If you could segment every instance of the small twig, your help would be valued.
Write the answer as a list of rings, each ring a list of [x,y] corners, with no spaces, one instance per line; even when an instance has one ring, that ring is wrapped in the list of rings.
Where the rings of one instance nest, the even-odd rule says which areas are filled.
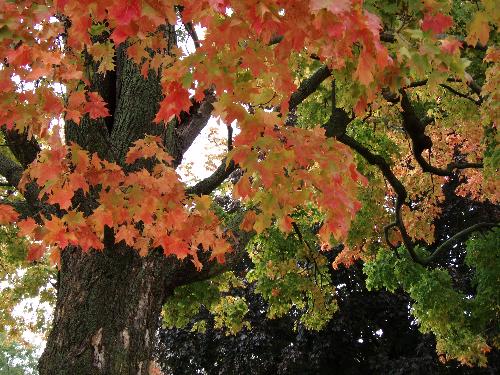
[[[233,129],[231,125],[228,125],[227,128],[227,145],[228,151],[231,151],[233,148]]]
[[[467,95],[462,93],[457,90],[446,84],[440,84],[440,86],[446,89],[459,97],[467,99],[471,101],[475,104],[479,106],[481,105],[481,100],[476,100]]]

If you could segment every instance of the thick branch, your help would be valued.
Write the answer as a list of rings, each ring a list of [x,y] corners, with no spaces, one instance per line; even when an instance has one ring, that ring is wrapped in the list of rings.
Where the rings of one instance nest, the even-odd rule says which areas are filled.
[[[202,102],[192,107],[191,112],[180,124],[176,130],[177,137],[181,155],[182,155],[186,152],[203,129],[207,124],[211,116],[211,114],[214,108],[212,104],[217,100],[213,92],[206,92],[206,96]]]
[[[221,164],[213,174],[203,180],[192,186],[186,189],[186,194],[191,195],[206,195],[212,192],[223,183],[236,168],[236,164],[232,161],[226,167],[226,159],[224,159]]]
[[[25,168],[31,163],[35,160],[40,150],[40,147],[38,143],[33,137],[29,138],[27,132],[20,133],[15,130],[8,130],[4,128],[3,133],[4,137],[9,148],[13,154],[23,167]]]
[[[317,90],[321,83],[331,75],[331,71],[325,64],[308,78],[303,81],[295,92],[291,96],[289,102],[289,110],[292,111],[310,95]]]
[[[12,205],[22,216],[29,216],[37,213],[44,207],[38,199],[39,189],[37,185],[33,182],[28,184],[23,192],[24,200],[18,200],[11,202],[1,202],[3,203]],[[0,175],[6,179],[8,184],[17,188],[21,179],[24,169],[14,161],[0,152]]]
[[[404,244],[413,261],[426,266],[438,257],[451,245],[464,238],[473,232],[483,228],[487,228],[499,225],[492,223],[482,223],[474,225],[458,233],[444,242],[436,249],[432,255],[426,258],[422,258],[416,253],[414,244],[405,227],[402,217],[402,208],[407,196],[407,192],[404,186],[394,174],[385,160],[380,156],[375,154],[354,139],[344,133],[348,123],[342,124],[324,124],[327,130],[333,126],[340,130],[332,133],[338,140],[363,156],[369,164],[377,166],[389,183],[397,195],[395,210],[395,221],[384,228],[386,242],[390,248],[394,249],[397,247],[389,241],[389,230],[394,227],[400,231]],[[449,168],[453,169],[453,164],[449,164]],[[467,164],[467,167],[473,167],[473,164]],[[342,111],[340,108],[335,111]],[[466,167],[464,163],[461,167]],[[344,117],[347,119],[347,113]]]
[[[0,175],[4,177],[11,186],[17,187],[22,176],[23,171],[24,171],[23,167],[18,164],[14,161],[8,157],[1,153],[0,154]]]
[[[394,174],[385,159],[379,155],[373,153],[368,149],[354,139],[345,134],[344,134],[336,138],[340,141],[340,142],[348,146],[352,149],[359,153],[369,164],[377,166],[389,183],[394,190],[397,195],[404,201],[407,196],[407,192],[403,185],[399,180]]]
[[[401,99],[403,126],[412,141],[412,149],[415,159],[424,172],[428,172],[440,176],[450,176],[455,169],[482,168],[482,163],[449,163],[446,169],[437,168],[433,166],[425,160],[421,153],[425,150],[432,148],[432,141],[430,137],[425,134],[425,128],[426,124],[419,119],[405,91],[401,89]]]

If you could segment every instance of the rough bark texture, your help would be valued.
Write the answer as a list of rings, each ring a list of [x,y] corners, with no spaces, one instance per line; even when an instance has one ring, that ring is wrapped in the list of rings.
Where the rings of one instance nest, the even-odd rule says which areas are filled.
[[[50,334],[45,352],[40,360],[39,367],[40,375],[65,374],[148,374],[149,367],[162,304],[165,296],[168,275],[172,275],[176,261],[166,261],[162,254],[156,253],[142,259],[134,250],[109,244],[103,252],[93,252],[86,254],[75,248],[66,249],[62,254],[62,266],[60,274],[58,297],[55,311],[53,328]]]

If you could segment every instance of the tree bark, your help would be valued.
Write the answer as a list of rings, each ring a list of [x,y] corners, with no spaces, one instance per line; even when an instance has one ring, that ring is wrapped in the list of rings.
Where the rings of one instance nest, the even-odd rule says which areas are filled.
[[[152,252],[149,256],[142,258],[133,249],[109,243],[103,252],[94,252],[84,253],[77,248],[67,248],[62,254],[62,264],[53,328],[49,336],[46,348],[39,362],[40,375],[114,374],[148,374],[161,310],[171,279],[180,263],[173,258],[166,258],[158,252]]]

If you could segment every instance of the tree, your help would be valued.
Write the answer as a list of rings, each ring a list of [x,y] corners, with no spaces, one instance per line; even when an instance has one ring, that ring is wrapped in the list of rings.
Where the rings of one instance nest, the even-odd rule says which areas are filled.
[[[54,322],[39,366],[40,374],[145,373],[157,371],[152,359],[160,311],[167,321],[183,320],[181,312],[172,306],[179,296],[195,307],[200,304],[178,291],[182,285],[218,299],[219,324],[235,331],[245,326],[245,300],[220,292],[239,283],[230,272],[248,250],[255,267],[247,278],[270,303],[270,316],[281,316],[294,306],[305,310],[302,321],[308,327],[322,327],[337,308],[334,289],[322,287],[330,264],[324,253],[342,243],[344,247],[333,263],[334,268],[363,258],[370,288],[405,289],[414,302],[413,311],[423,330],[436,334],[438,352],[469,364],[485,364],[485,353],[498,344],[497,241],[497,216],[434,240],[433,222],[439,214],[443,182],[455,176],[466,181],[459,186],[461,194],[496,203],[498,88],[497,10],[493,1],[402,1],[394,3],[376,0],[302,1],[189,1],[129,0],[125,2],[56,0],[44,1],[1,2],[0,116],[6,149],[0,156],[0,172],[7,187],[0,210],[0,221],[16,227],[20,235],[29,239],[28,261],[38,261],[46,256],[59,267]],[[211,176],[192,186],[185,186],[174,171],[211,116],[219,117],[228,129],[227,155]],[[466,296],[453,286],[448,272],[439,267],[439,259],[457,242],[478,231],[488,232],[471,240],[467,263],[475,269],[475,293]],[[224,183],[240,203],[231,214],[209,196]],[[186,54],[178,45],[179,33],[191,38],[196,50]],[[196,24],[206,28],[205,38],[198,38]]]

